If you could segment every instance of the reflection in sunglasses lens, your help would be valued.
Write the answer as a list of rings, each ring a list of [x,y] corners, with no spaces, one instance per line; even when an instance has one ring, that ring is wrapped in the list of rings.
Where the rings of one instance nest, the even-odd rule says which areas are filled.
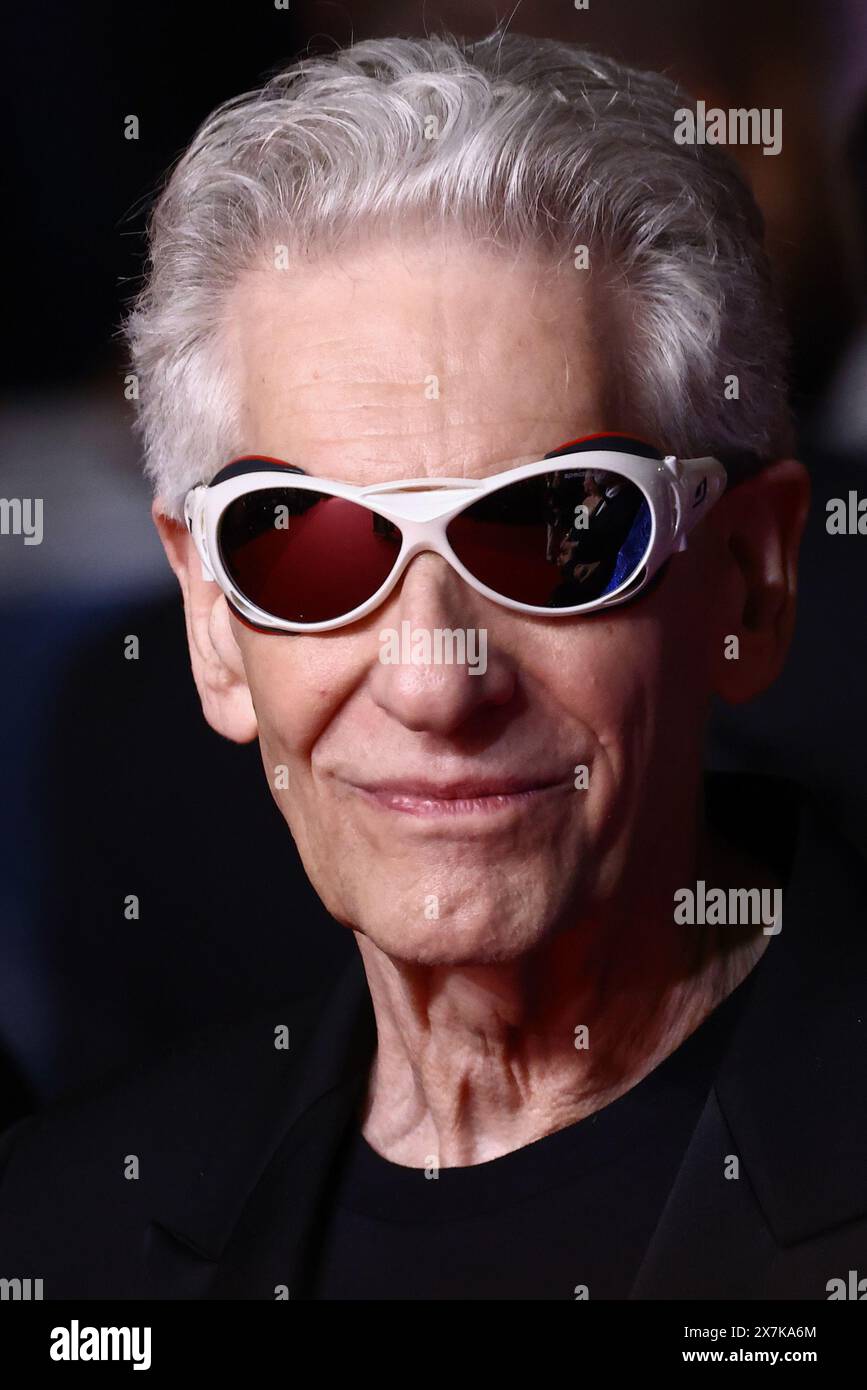
[[[504,597],[536,607],[563,608],[590,602],[613,591],[639,571],[650,546],[651,512],[643,491],[632,481],[616,473],[597,470],[577,469],[554,471],[506,485],[469,506],[448,524],[447,537],[457,557],[477,580]]]

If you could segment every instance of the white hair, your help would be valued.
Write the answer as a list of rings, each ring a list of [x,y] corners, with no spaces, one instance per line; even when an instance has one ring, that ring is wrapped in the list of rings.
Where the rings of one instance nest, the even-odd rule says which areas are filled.
[[[675,144],[675,110],[689,104],[682,91],[661,75],[641,72],[573,44],[497,32],[479,42],[463,42],[451,36],[366,40],[327,56],[302,58],[255,90],[224,103],[205,121],[172,172],[151,214],[147,278],[123,325],[139,387],[138,415],[148,474],[169,515],[180,517],[187,488],[208,479],[243,448],[233,367],[223,340],[227,298],[240,274],[284,244],[295,259],[330,254],[356,234],[419,221],[429,228],[454,229],[514,252],[540,248],[555,266],[572,260],[580,243],[612,271],[627,310],[614,334],[619,373],[651,437],[671,453],[780,457],[792,447],[792,428],[785,381],[787,341],[763,245],[762,216],[735,162],[717,146]],[[737,377],[737,399],[725,383]]]

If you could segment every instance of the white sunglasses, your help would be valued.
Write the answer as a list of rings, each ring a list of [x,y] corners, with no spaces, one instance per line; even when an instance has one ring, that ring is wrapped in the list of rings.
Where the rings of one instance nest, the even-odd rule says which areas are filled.
[[[196,486],[186,495],[184,512],[207,579],[217,582],[235,614],[248,625],[265,632],[326,632],[355,622],[376,609],[394,589],[413,556],[427,550],[442,556],[471,588],[489,600],[523,614],[550,618],[589,613],[621,603],[641,593],[673,552],[685,549],[688,534],[726,489],[728,467],[713,457],[679,460],[627,435],[600,435],[570,442],[535,462],[481,478],[423,477],[361,487],[312,476],[278,460],[246,456],[225,466],[209,484]]]

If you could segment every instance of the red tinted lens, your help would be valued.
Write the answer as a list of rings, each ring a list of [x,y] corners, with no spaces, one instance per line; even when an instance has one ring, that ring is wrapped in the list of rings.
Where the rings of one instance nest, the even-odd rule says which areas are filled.
[[[570,469],[543,474],[504,486],[469,506],[448,524],[447,536],[457,557],[475,578],[500,595],[531,606],[553,608],[578,606],[603,596],[637,573],[647,557],[652,529],[650,508],[641,488],[620,474],[598,470]]]
[[[396,561],[402,538],[398,528],[381,516],[353,502],[319,492],[282,487],[250,492],[227,505],[218,525],[218,541],[223,565],[239,593],[271,616],[299,623],[320,623],[344,616],[371,598],[384,583]]]

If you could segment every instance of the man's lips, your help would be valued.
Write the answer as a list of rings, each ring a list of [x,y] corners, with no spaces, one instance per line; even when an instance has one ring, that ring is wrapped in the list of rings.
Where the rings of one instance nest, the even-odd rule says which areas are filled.
[[[538,779],[523,779],[505,776],[466,779],[449,783],[435,783],[419,779],[403,779],[351,784],[364,798],[385,809],[413,815],[454,815],[488,813],[531,802],[543,793],[567,785],[562,778]]]

